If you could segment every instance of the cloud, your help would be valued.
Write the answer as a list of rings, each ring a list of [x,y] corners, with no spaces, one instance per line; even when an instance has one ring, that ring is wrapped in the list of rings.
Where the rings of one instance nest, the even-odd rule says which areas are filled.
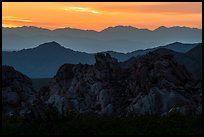
[[[194,2],[188,3],[189,2],[182,3],[176,2],[178,3],[166,2],[155,2],[154,4],[150,3],[145,4],[139,3],[135,2],[137,3],[134,3],[126,5],[103,5],[98,7],[100,11],[101,10],[111,12],[117,12],[134,13],[171,13],[188,14],[202,14],[202,4],[198,2]]]
[[[18,17],[8,16],[3,16],[2,20],[4,21],[8,21],[19,22],[32,22],[32,20],[24,19]]]
[[[57,27],[70,27],[88,29],[100,30],[104,28],[109,26],[120,25],[130,25],[132,24],[136,27],[146,27],[152,29],[155,27],[162,25],[165,26],[180,25],[184,25],[202,28],[202,2],[73,2],[37,3],[11,3],[7,2],[7,3],[3,5],[2,16],[2,25],[13,26],[15,25],[20,26],[31,26],[31,25],[49,28],[49,29],[53,29]]]
[[[65,7],[67,8],[62,8],[66,11],[73,11],[82,12],[86,12],[95,14],[99,14],[101,12],[94,10],[93,10],[89,8],[79,7]]]
[[[9,27],[7,28],[15,27],[19,27],[19,25],[7,24],[2,24],[2,27]]]

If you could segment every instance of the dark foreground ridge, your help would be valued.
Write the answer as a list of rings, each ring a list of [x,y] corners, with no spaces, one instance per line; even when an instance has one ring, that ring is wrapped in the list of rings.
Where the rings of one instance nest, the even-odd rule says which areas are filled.
[[[200,83],[193,79],[191,75],[184,66],[177,63],[171,54],[161,54],[154,52],[147,53],[148,54],[135,58],[134,62],[127,68],[121,68],[117,60],[111,57],[108,53],[106,54],[99,53],[95,55],[96,62],[94,65],[80,64],[75,65],[69,64],[65,64],[61,66],[57,73],[47,86],[41,88],[38,92],[34,94],[29,78],[17,72],[12,68],[4,66],[2,73],[4,82],[2,91],[4,106],[8,104],[10,106],[9,110],[3,110],[4,115],[14,114],[23,115],[28,114],[38,118],[46,119],[45,108],[51,108],[55,109],[59,116],[65,116],[72,112],[79,113],[92,113],[100,115],[106,115],[127,116],[131,114],[138,115],[166,115],[172,112],[178,112],[184,114],[202,114],[202,89]],[[24,105],[29,106],[28,104],[33,104],[25,109]]]
[[[42,87],[37,92],[33,89],[31,81],[28,77],[17,71],[13,68],[8,66],[2,66],[2,82],[3,128],[3,134],[64,134],[68,135],[77,134],[81,135],[90,134],[118,134],[123,135],[132,134],[137,135],[142,134],[146,135],[153,134],[202,134],[202,127],[201,116],[202,112],[202,90],[201,83],[193,78],[191,74],[186,70],[185,66],[178,63],[171,54],[162,52],[151,52],[149,53],[132,59],[128,66],[121,66],[117,59],[113,58],[107,53],[105,54],[101,53],[95,54],[96,63],[92,65],[84,64],[65,64],[61,66],[56,74],[51,80],[47,86]]]
[[[175,111],[185,114],[194,114],[201,113],[202,107],[202,90],[197,83],[183,65],[179,65],[174,59],[172,55],[165,55],[151,52],[143,56],[136,58],[133,64],[128,69],[122,69],[116,59],[112,58],[109,54],[95,54],[96,62],[94,65],[81,65],[83,64],[73,65],[68,64],[62,66],[48,87],[46,91],[40,91],[43,92],[48,92],[47,96],[41,101],[56,107],[60,114],[65,115],[71,111],[82,113],[90,112],[102,115],[116,115],[125,116],[131,113],[139,115],[144,115],[148,114],[153,115],[164,115],[169,113]]]

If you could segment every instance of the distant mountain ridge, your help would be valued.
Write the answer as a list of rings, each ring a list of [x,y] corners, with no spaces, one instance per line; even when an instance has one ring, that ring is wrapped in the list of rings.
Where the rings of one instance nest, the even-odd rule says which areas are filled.
[[[164,46],[160,46],[153,48],[146,49],[142,50],[138,50],[131,52],[124,54],[126,53],[120,53],[112,51],[101,52],[104,53],[109,53],[112,57],[116,58],[120,61],[124,61],[132,57],[140,55],[143,55],[147,53],[158,49],[163,48],[169,49],[177,52],[184,53],[190,50],[196,46],[196,45],[200,43],[188,44],[186,44],[178,42],[175,42]]]
[[[95,63],[91,61],[95,58],[91,55],[86,53],[74,51],[70,49],[65,48],[55,42],[48,42],[50,43],[45,43],[40,45],[37,47],[29,49],[24,49],[19,51],[9,52],[3,52],[2,62],[3,64],[7,64],[13,66],[18,70],[22,72],[32,78],[40,77],[44,77],[45,78],[50,77],[54,74],[55,74],[57,69],[63,64],[66,62],[71,62],[69,63],[76,64],[81,62],[84,63]]]
[[[65,28],[50,30],[44,28],[32,27],[27,27],[23,27],[11,28],[2,28],[3,50],[16,50],[26,48],[31,48],[35,46],[46,42],[55,41],[60,44],[68,48],[79,51],[83,51],[89,53],[93,53],[105,51],[110,50],[119,52],[126,53],[141,49],[153,48],[159,45],[166,45],[170,43],[176,42],[187,43],[200,43],[202,40],[202,29],[183,27],[176,26],[169,28],[162,26],[154,30],[142,29],[137,28],[130,26],[121,26],[109,27],[99,32],[92,30],[83,30],[71,28]]]
[[[198,80],[202,80],[202,43],[198,44],[193,48],[187,52],[185,53],[180,53],[167,48],[163,48],[163,47],[152,50],[150,52],[157,53],[165,55],[169,54],[174,56],[175,60],[180,64],[183,64],[189,72],[190,72],[194,79]],[[127,68],[133,64],[136,57],[134,56],[129,59],[125,61],[120,63],[120,66],[126,68]],[[149,49],[148,51],[150,51]]]
[[[34,48],[19,50],[21,51],[13,51],[11,52],[7,51],[3,51],[2,54],[2,64],[4,65],[8,65],[12,66],[17,70],[27,75],[32,78],[48,78],[53,76],[57,71],[60,66],[66,63],[75,64],[81,63],[84,64],[93,64],[95,63],[94,54],[90,54],[83,52],[76,51],[66,48],[62,46],[56,42],[48,42],[50,43],[45,43],[38,46]],[[126,60],[132,57],[135,57],[139,55],[143,55],[151,51],[153,51],[160,48],[165,48],[175,50],[181,49],[184,51],[188,51],[193,48],[199,44],[184,44],[176,42],[168,45],[155,48],[152,49],[140,50],[125,54],[111,51],[107,51],[111,56],[117,59],[121,62]],[[183,48],[175,48],[179,46]]]

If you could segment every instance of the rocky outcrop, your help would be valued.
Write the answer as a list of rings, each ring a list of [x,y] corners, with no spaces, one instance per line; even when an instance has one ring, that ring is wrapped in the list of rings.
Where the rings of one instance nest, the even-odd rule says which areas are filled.
[[[75,65],[66,64],[61,67],[47,88],[45,92],[42,88],[42,92],[46,93],[41,98],[45,103],[56,107],[60,114],[65,115],[72,111],[83,113],[87,112],[91,112],[103,115],[127,115],[128,113],[132,113],[140,115],[149,114],[164,115],[176,110],[186,114],[201,113],[202,103],[202,88],[197,86],[195,81],[188,72],[183,65],[179,65],[174,59],[173,56],[156,53],[149,53],[143,56],[135,58],[133,65],[127,68],[125,67],[120,67],[118,61],[110,56],[109,54],[104,54],[100,53],[95,55],[96,61],[94,65],[81,64]]]
[[[146,114],[160,114],[168,112],[171,108],[184,106],[189,107],[197,107],[196,102],[197,102],[196,98],[191,97],[199,90],[195,88],[195,82],[191,76],[187,71],[183,65],[179,65],[174,59],[172,55],[161,55],[154,53],[149,53],[137,59],[133,65],[129,70],[130,76],[127,83],[127,87],[126,92],[132,96],[129,97],[135,97],[129,106],[127,111],[133,111],[137,113]]]
[[[8,66],[2,66],[2,105],[3,109],[2,115],[5,116],[11,116],[15,114],[19,115],[23,115],[26,111],[31,105],[35,99],[35,93],[33,88],[32,87],[32,83],[30,79],[28,77],[17,71],[12,67]]]

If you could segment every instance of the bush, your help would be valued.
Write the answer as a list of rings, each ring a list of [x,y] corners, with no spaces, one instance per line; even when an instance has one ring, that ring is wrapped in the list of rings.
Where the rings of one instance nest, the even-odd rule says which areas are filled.
[[[4,125],[2,130],[4,135],[19,135],[23,134],[28,135],[30,134],[35,135],[39,134],[50,135],[114,135],[112,134],[121,135],[162,135],[166,135],[164,134],[171,135],[175,134],[178,135],[202,135],[202,115],[192,116],[187,116],[177,114],[165,116],[146,116],[124,117],[119,118],[117,117],[100,117],[94,114],[81,114],[71,113],[70,115],[61,118],[44,121],[36,119],[37,120],[27,121],[24,119],[18,118],[10,120],[11,119],[4,119],[2,124]]]

